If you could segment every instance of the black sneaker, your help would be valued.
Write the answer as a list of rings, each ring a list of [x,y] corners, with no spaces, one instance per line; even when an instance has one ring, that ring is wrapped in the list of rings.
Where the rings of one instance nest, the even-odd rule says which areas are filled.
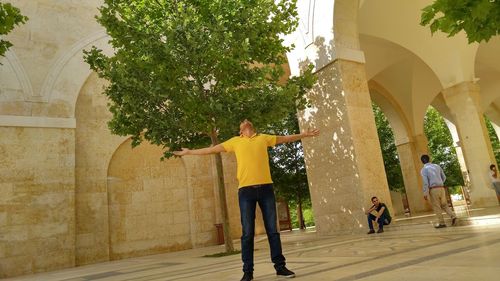
[[[368,234],[374,234],[375,232],[376,231],[372,229],[368,232],[366,233]]]
[[[277,268],[276,271],[277,276],[288,278],[292,278],[295,277],[295,273],[289,270],[284,266],[283,267]]]
[[[253,280],[253,273],[251,272],[245,272],[243,276],[240,281],[249,281]]]
[[[442,228],[444,228],[447,226],[444,224],[440,224],[434,227],[437,229]]]
[[[385,231],[381,228],[379,228],[377,232],[378,233],[382,233]]]

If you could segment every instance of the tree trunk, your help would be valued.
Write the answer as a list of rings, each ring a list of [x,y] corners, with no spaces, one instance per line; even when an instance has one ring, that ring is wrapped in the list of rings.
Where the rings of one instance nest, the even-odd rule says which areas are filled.
[[[225,189],[222,160],[221,153],[215,154],[217,177],[217,185],[219,192],[219,199],[221,207],[221,212],[223,228],[224,239],[226,252],[230,252],[234,251],[234,247],[230,233],[230,226],[229,222],[227,205]],[[213,129],[211,136],[211,140],[213,145],[219,144],[217,134]]]
[[[301,198],[299,194],[298,193],[297,199],[298,197],[297,215],[299,226],[300,229],[304,229],[306,228],[303,216],[302,205]]]

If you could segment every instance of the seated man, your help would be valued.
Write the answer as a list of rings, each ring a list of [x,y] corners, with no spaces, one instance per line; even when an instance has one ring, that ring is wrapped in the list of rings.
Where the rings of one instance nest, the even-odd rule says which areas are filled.
[[[377,233],[381,233],[384,232],[383,227],[385,225],[389,225],[391,221],[391,217],[389,211],[384,203],[379,202],[378,198],[374,196],[371,199],[373,206],[368,209],[365,213],[368,217],[368,224],[370,229],[368,233],[366,234],[371,234],[375,233],[375,231],[373,227],[373,221],[376,221],[378,224],[378,229]],[[375,215],[371,213],[375,211],[376,215]]]

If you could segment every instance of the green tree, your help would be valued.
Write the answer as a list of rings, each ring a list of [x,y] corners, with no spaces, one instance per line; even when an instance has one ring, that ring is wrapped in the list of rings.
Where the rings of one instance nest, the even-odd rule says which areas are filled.
[[[489,136],[497,164],[500,163],[500,142],[497,135],[495,130],[490,120],[485,116],[485,120],[488,131]]]
[[[27,17],[22,15],[19,9],[13,6],[9,3],[0,3],[0,38],[12,31],[16,25],[24,24],[28,19]],[[4,56],[6,52],[13,44],[6,40],[0,39],[0,56]]]
[[[436,0],[430,5],[423,8],[421,18],[421,25],[425,26],[430,25],[431,32],[434,33],[438,30],[448,34],[448,38],[463,30],[466,32],[469,43],[475,42],[488,41],[491,37],[500,34],[500,0]]]
[[[134,147],[145,140],[165,148],[164,157],[171,157],[174,150],[179,150],[182,146],[194,148],[211,144],[215,145],[237,133],[239,122],[245,118],[250,119],[257,128],[262,128],[270,120],[281,120],[296,106],[303,108],[306,104],[304,93],[315,81],[311,66],[302,76],[292,78],[283,84],[278,81],[285,74],[282,65],[286,63],[285,53],[289,52],[293,46],[284,46],[282,35],[291,33],[298,26],[298,20],[295,0],[275,0],[252,1],[230,0],[105,0],[97,19],[111,37],[110,42],[114,49],[113,56],[107,56],[100,50],[94,47],[85,53],[85,59],[99,76],[109,81],[104,93],[109,99],[109,108],[113,116],[109,126],[112,133],[120,135],[131,135]],[[226,246],[226,251],[232,251],[233,247],[229,233],[221,155],[216,154],[216,164]]]
[[[376,126],[383,158],[389,189],[394,191],[403,192],[404,190],[404,182],[396,146],[395,144],[394,135],[387,118],[379,106],[372,102],[373,113],[374,112]]]
[[[451,193],[457,193],[457,187],[464,185],[463,177],[458,160],[452,137],[444,119],[437,110],[432,107],[429,107],[424,118],[424,131],[427,137],[429,150],[432,162],[441,166],[446,175],[447,179],[445,184],[449,187],[452,188]]]
[[[296,142],[282,144],[270,150],[270,161],[271,173],[277,195],[288,203],[296,205],[291,209],[296,210],[297,214],[291,217],[297,218],[299,228],[305,229],[306,225],[303,213],[304,208],[308,208],[311,204],[302,145],[300,141]],[[288,115],[288,117],[282,121],[273,125],[273,133],[280,135],[296,134],[299,130],[298,120],[295,111]]]

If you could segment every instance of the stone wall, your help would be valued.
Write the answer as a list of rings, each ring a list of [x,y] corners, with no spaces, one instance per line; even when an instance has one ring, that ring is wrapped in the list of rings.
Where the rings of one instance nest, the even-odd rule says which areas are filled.
[[[69,129],[30,128],[14,127],[0,127],[0,277],[5,277],[52,270],[59,268],[74,266],[75,243],[74,174],[74,131]]]
[[[107,173],[110,160],[115,150],[126,138],[113,135],[108,130],[107,121],[111,119],[111,114],[106,108],[107,101],[105,96],[101,94],[104,84],[103,80],[99,80],[96,74],[91,74],[83,86],[77,100],[75,112],[76,124],[76,143],[75,147],[76,159],[75,165],[76,191],[76,264],[80,265],[109,260],[109,239]]]
[[[0,66],[0,84],[2,88],[0,100],[0,115],[14,115],[71,118],[74,113],[74,103],[81,85],[76,78],[79,72],[89,72],[88,68],[79,69],[68,63],[73,56],[83,64],[81,47],[86,47],[96,33],[102,32],[102,27],[93,19],[97,12],[97,8],[102,2],[101,0],[73,1],[35,0],[29,1],[11,0],[10,3],[19,8],[23,14],[29,17],[29,22],[17,28],[6,37],[14,45],[6,55],[6,59],[1,59],[4,66]],[[59,83],[62,77],[67,77],[66,81]],[[67,91],[76,87],[77,91]],[[10,74],[4,76],[4,71]]]
[[[103,0],[75,1],[36,0],[29,1],[11,0],[30,20],[5,38],[14,44],[0,64],[0,277],[8,277],[124,258],[216,244],[217,238],[215,224],[221,222],[214,181],[213,163],[210,156],[188,157],[160,162],[161,149],[146,143],[132,150],[128,138],[111,135],[107,127],[110,115],[106,108],[107,100],[100,94],[104,85],[83,60],[83,51],[95,45],[109,52],[107,35],[94,18]],[[226,188],[232,238],[238,238],[241,234],[237,194],[236,167],[234,155],[228,154],[224,156]],[[258,213],[256,233],[263,233],[261,217]]]
[[[216,217],[217,209],[212,162],[209,156],[172,159],[161,162],[162,148],[144,143],[133,150],[128,139],[111,135],[106,124],[111,115],[106,108],[106,98],[100,94],[104,83],[93,73],[81,89],[75,110],[76,128],[16,127],[0,127],[0,191],[0,276],[7,277],[129,257],[153,254],[216,244],[217,234],[214,224],[219,222]],[[231,234],[237,239],[240,235],[234,155],[225,155],[224,160],[229,208],[232,225]],[[40,118],[42,124],[46,119]]]
[[[127,138],[111,135],[106,123],[112,118],[107,108],[107,99],[101,93],[105,84],[103,80],[98,79],[96,74],[91,74],[80,91],[76,106],[76,202],[77,234],[76,263],[80,265],[128,257],[152,254],[214,244],[216,240],[216,233],[214,224],[218,222],[216,218],[216,205],[214,195],[214,180],[210,156],[186,157],[182,159],[172,159],[161,162],[162,149],[146,142],[132,150],[131,143]],[[227,179],[228,195],[233,194],[237,184],[233,171],[228,167]],[[234,237],[239,237],[239,213],[232,212],[233,221],[232,232]],[[229,156],[225,158],[225,166],[235,166],[234,157]],[[229,203],[232,210],[238,210],[231,204],[237,204],[237,200]]]
[[[61,1],[45,0],[29,1],[11,0],[12,4],[20,8],[23,14],[29,16],[29,22],[17,28],[7,37],[14,45],[1,60],[0,72],[0,277],[5,277],[75,266],[75,237],[76,233],[75,206],[75,137],[74,102],[80,91],[66,91],[64,87],[70,84],[63,84],[57,90],[54,83],[61,75],[73,76],[75,71],[62,71],[67,66],[64,58],[79,51],[72,49],[79,40],[99,30],[98,24],[93,20],[99,0],[93,1]],[[81,61],[81,56],[76,55]]]
[[[162,151],[159,147],[146,144],[142,144],[134,149],[131,148],[131,140],[128,140],[118,148],[113,157],[108,170],[109,219],[110,231],[110,260],[119,259],[129,257],[160,253],[191,248],[190,229],[189,189],[186,180],[186,172],[181,159],[173,159],[161,162]],[[214,217],[208,216],[212,221]]]
[[[65,1],[43,0],[25,1],[11,0],[30,20],[7,37],[15,46],[1,60],[0,73],[0,278],[106,261],[113,259],[216,244],[217,209],[210,157],[192,157],[187,165],[179,159],[160,162],[161,149],[147,144],[131,150],[127,138],[112,135],[106,126],[111,114],[106,109],[107,100],[101,94],[104,83],[91,73],[87,64],[82,60],[82,51],[95,45],[106,50],[106,35],[94,18],[101,1]],[[129,191],[130,202],[126,201],[116,192],[114,180],[128,174],[131,165],[143,191]],[[239,214],[233,212],[232,232],[235,238],[239,237]],[[228,188],[232,193],[236,188],[235,173],[227,175]],[[143,202],[143,217],[130,215],[133,209],[142,212],[139,207]],[[237,210],[237,199],[228,203],[231,210]],[[139,162],[130,162],[122,160],[135,157]],[[110,229],[110,223],[120,227]],[[129,188],[135,184],[129,182]]]

